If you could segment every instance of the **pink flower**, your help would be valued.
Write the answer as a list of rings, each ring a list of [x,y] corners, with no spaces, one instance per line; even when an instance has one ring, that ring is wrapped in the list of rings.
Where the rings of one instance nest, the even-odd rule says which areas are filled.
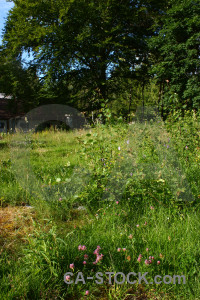
[[[144,225],[147,225],[147,221],[145,221]]]
[[[149,262],[146,258],[145,263],[147,266],[149,263]]]
[[[149,256],[149,260],[150,259],[153,257]]]
[[[121,250],[121,248],[118,248],[117,251],[120,252]]]
[[[158,266],[160,263],[160,261],[157,261]]]
[[[70,267],[69,265],[70,269],[74,269],[74,263],[72,263],[71,265],[70,263]]]
[[[116,201],[116,204],[119,204],[119,201]]]
[[[62,201],[62,198],[60,196],[59,201]]]
[[[133,237],[133,235],[131,234],[127,237],[130,239],[134,238]]]
[[[83,261],[83,264],[86,265],[86,261]]]
[[[79,252],[81,249],[82,251],[86,250],[86,246],[85,245],[81,246],[83,245],[79,245],[78,248]]]
[[[149,209],[154,210],[154,207],[152,206],[149,207],[151,208]]]
[[[154,260],[154,256],[152,256],[152,260]]]
[[[121,249],[125,252],[126,250],[126,248]]]
[[[88,289],[85,293],[86,296],[89,295],[89,291]]]
[[[99,253],[99,249],[95,249],[95,252],[94,250],[93,254],[98,255]]]
[[[147,253],[149,250],[149,248],[146,248]]]
[[[99,255],[97,255],[96,262],[97,263],[102,260],[103,256],[103,254]]]
[[[139,262],[141,262],[141,257],[139,256],[137,260]]]
[[[98,244],[97,249],[101,249],[101,248]]]
[[[66,278],[66,281],[70,281],[70,275],[68,275],[64,278]]]
[[[88,259],[88,255],[86,253],[84,256],[85,261],[86,260]]]
[[[136,227],[139,228],[139,224],[137,224]]]

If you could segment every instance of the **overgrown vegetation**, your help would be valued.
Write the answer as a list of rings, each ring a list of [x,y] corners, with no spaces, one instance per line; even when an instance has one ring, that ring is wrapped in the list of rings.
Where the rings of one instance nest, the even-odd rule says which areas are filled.
[[[1,221],[1,227],[6,233],[2,236],[1,265],[1,299],[83,299],[87,293],[90,299],[179,299],[196,299],[200,298],[199,269],[199,217],[200,139],[199,114],[187,112],[183,118],[177,111],[164,123],[159,119],[155,118],[145,122],[140,122],[135,119],[135,123],[129,125],[121,122],[114,125],[101,125],[85,130],[66,132],[46,131],[29,135],[11,135],[3,136],[0,142],[1,150],[1,195],[1,211],[5,214]],[[98,271],[103,273],[108,272],[140,273],[148,272],[147,278],[150,283],[156,275],[164,276],[185,275],[187,284],[137,284],[117,284],[113,282],[109,284],[108,277],[104,276],[104,284],[100,285],[91,280],[86,280],[85,286],[81,283],[68,285],[63,280],[64,274],[73,271],[75,280],[79,271],[83,272],[84,277],[92,276]],[[22,214],[17,212],[9,219],[8,212],[14,208],[20,210],[22,205],[26,211]]]

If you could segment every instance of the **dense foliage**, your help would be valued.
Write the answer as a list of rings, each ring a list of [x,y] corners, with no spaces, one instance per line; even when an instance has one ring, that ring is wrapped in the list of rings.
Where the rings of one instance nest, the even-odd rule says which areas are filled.
[[[22,62],[25,53],[30,55],[29,65],[35,70],[40,80],[40,93],[34,85],[30,88],[35,91],[36,104],[33,97],[31,101],[34,107],[40,103],[56,102],[69,104],[84,111],[98,113],[105,105],[111,109],[112,113],[126,115],[133,111],[138,104],[148,105],[145,101],[149,97],[149,90],[155,79],[158,87],[153,96],[154,105],[159,105],[163,114],[178,108],[187,108],[198,109],[200,88],[199,84],[200,28],[199,14],[200,10],[199,0],[186,0],[182,1],[168,0],[157,1],[153,0],[145,0],[137,1],[127,0],[123,1],[111,0],[102,1],[96,0],[90,1],[78,0],[72,1],[14,0],[14,8],[10,11],[4,31],[4,39],[1,57],[21,61],[21,69],[27,68]],[[4,75],[0,89],[4,91]],[[9,94],[14,94],[12,83]],[[28,84],[22,79],[22,87]],[[140,93],[135,93],[139,86]],[[116,103],[121,108],[116,109]]]

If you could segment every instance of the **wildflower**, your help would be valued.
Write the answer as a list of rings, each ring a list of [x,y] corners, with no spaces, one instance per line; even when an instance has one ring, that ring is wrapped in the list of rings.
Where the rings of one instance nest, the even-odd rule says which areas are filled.
[[[74,269],[74,263],[72,263],[71,265],[70,263],[70,267],[69,265],[70,269]]]
[[[158,266],[160,263],[160,261],[157,261]]]
[[[62,201],[62,198],[60,196],[59,201]]]
[[[119,146],[118,148],[119,152],[121,148]]]
[[[131,259],[131,257],[129,256],[127,256],[127,260],[130,261]]]
[[[129,144],[129,140],[127,140],[127,144]]]
[[[149,250],[149,248],[146,248],[147,253]]]
[[[85,266],[87,262],[85,261],[83,261],[83,263]]]
[[[130,176],[133,176],[133,173],[131,171]]]
[[[88,296],[89,294],[89,290],[86,290],[85,295]]]
[[[79,245],[78,248],[79,252],[81,249],[82,251],[86,250],[86,246],[85,245],[81,246],[83,245]]]
[[[144,225],[146,226],[147,225],[147,221],[145,221]]]
[[[103,256],[103,254],[99,255],[97,255],[96,262],[97,263],[102,260]]]
[[[160,256],[159,254],[160,258],[163,258],[163,256],[160,252]]]
[[[139,224],[137,224],[136,227],[139,228]]]
[[[149,209],[154,210],[154,207],[152,206],[149,207],[151,208]]]
[[[121,249],[125,252],[126,250],[126,248]]]
[[[95,252],[94,250],[93,254],[98,255],[99,253],[99,249],[95,249]]]
[[[187,151],[188,147],[187,144],[185,148]]]
[[[70,281],[70,275],[66,275],[65,279],[67,280],[65,281]]]
[[[167,150],[169,147],[169,145],[167,145]]]
[[[153,257],[149,256],[149,260],[150,259]]]
[[[88,259],[88,255],[86,253],[84,256],[85,261],[86,260]]]
[[[154,256],[152,256],[152,260],[154,260]]]
[[[116,201],[116,204],[119,204],[119,201]]]
[[[121,248],[118,248],[117,251],[120,252],[121,250]]]
[[[149,262],[146,258],[145,263],[147,266],[149,263]]]
[[[131,234],[127,237],[130,239],[134,238],[133,237],[133,235]]]
[[[97,249],[101,249],[101,248],[98,244]]]
[[[137,261],[140,262],[141,262],[141,257],[138,257]]]

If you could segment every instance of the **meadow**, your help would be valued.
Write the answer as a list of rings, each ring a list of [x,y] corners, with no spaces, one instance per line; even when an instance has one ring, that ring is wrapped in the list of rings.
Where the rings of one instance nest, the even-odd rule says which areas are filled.
[[[199,220],[200,186],[200,116],[192,112],[185,113],[184,117],[177,112],[164,122],[158,118],[141,122],[136,120],[130,124],[119,122],[105,125],[99,124],[91,128],[66,132],[52,130],[28,134],[2,135],[0,141],[0,200],[1,206],[0,225],[1,239],[0,278],[0,299],[154,299],[200,299],[200,224]],[[86,277],[95,277],[96,272],[103,272],[103,284],[98,284],[93,280],[71,284],[64,283],[64,275],[68,272],[72,272],[74,281],[80,271]],[[133,272],[143,274],[148,271],[146,278],[150,284],[138,281],[136,277],[131,277],[131,281],[136,280],[135,285],[126,281],[122,284],[114,282],[114,275],[119,272],[126,274]],[[186,283],[154,283],[155,275],[168,276],[166,282],[175,275],[185,275]],[[113,272],[109,280],[105,272]],[[118,282],[124,278],[118,274]],[[72,279],[67,276],[66,281]]]

